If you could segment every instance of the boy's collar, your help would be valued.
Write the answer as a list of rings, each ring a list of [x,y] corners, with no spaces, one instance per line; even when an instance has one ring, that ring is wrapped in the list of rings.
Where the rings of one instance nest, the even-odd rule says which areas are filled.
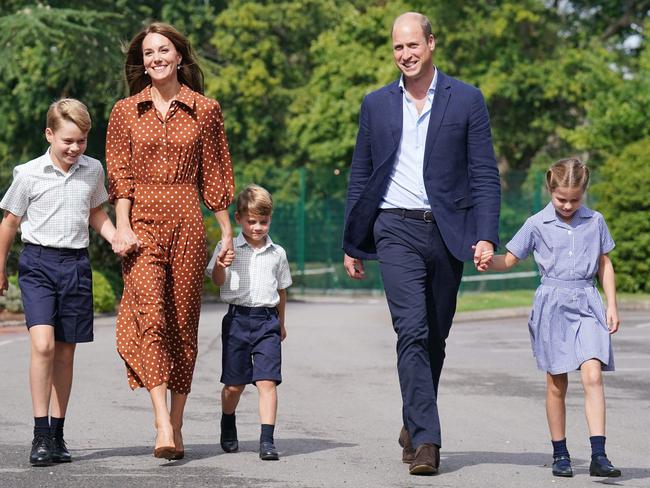
[[[252,250],[253,248],[248,242],[241,231],[240,234],[234,239],[233,243],[234,247],[240,247],[249,246]],[[256,249],[265,250],[274,245],[273,241],[271,240],[270,235],[267,234],[266,239],[265,245]]]
[[[59,170],[62,171],[53,161],[50,154],[50,146],[48,148],[42,157],[42,166],[45,167],[50,166]],[[71,166],[70,171],[78,166],[87,166],[88,162],[86,159],[85,155],[81,154],[78,158],[76,162]]]

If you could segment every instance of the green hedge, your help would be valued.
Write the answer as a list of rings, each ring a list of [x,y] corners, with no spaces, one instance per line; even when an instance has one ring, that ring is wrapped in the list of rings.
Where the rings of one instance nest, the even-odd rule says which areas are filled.
[[[93,270],[92,274],[93,282],[93,303],[95,312],[113,312],[115,309],[116,296],[112,286],[106,277],[100,271]]]
[[[599,169],[600,174],[599,183],[593,186],[593,190],[598,202],[597,209],[603,213],[616,245],[611,254],[616,274],[618,291],[650,293],[650,138],[645,138],[624,148],[620,154],[612,157]]]

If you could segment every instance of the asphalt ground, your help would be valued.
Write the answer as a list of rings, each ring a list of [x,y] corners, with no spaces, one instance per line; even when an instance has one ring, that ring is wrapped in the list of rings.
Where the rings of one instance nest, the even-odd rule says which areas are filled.
[[[77,347],[74,387],[66,422],[66,438],[74,459],[71,464],[32,469],[28,459],[33,424],[28,385],[29,340],[23,327],[0,328],[0,365],[3,377],[0,392],[0,487],[337,487],[592,487],[604,484],[628,487],[650,487],[650,313],[646,311],[622,311],[622,329],[614,338],[617,372],[605,374],[608,422],[607,453],[624,474],[618,479],[592,478],[588,473],[590,451],[579,374],[571,374],[568,398],[568,445],[574,462],[575,478],[554,478],[550,471],[551,451],[544,410],[545,379],[532,358],[525,317],[522,313],[506,314],[459,315],[449,338],[439,400],[443,431],[441,473],[432,477],[409,477],[397,440],[401,422],[400,399],[395,366],[395,338],[383,298],[332,303],[290,302],[287,309],[288,337],[283,346],[283,383],[279,388],[279,408],[275,439],[282,458],[277,462],[262,462],[257,457],[259,432],[256,390],[248,387],[237,412],[241,453],[224,454],[219,447],[220,323],[226,307],[215,303],[203,306],[198,359],[184,426],[186,458],[168,463],[152,457],[154,433],[150,401],[145,391],[132,392],[127,385],[124,367],[115,350],[114,317],[97,318],[95,342]]]

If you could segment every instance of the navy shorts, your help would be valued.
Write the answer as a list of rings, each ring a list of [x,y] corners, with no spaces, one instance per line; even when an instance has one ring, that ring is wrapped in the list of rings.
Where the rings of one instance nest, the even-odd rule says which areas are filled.
[[[19,257],[19,284],[21,291],[27,327],[44,324],[54,326],[55,341],[70,343],[93,342],[93,312],[92,275],[87,249],[62,249],[45,247],[31,244],[26,244]]]
[[[280,326],[277,309],[264,307],[245,307],[230,304],[228,313],[224,317],[222,324],[222,368],[221,383],[228,385],[242,385],[252,383],[261,380],[270,380],[280,384],[282,380],[281,375],[281,349]]]

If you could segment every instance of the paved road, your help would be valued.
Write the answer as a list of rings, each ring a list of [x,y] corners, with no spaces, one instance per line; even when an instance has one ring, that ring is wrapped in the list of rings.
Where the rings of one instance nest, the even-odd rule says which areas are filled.
[[[379,300],[350,303],[290,303],[287,310],[289,335],[284,347],[284,382],[280,389],[280,405],[276,438],[282,457],[279,462],[261,462],[256,455],[258,432],[255,391],[246,389],[238,415],[242,453],[223,454],[218,445],[220,345],[219,326],[225,307],[213,304],[204,306],[200,331],[200,351],[185,424],[186,460],[164,463],[151,456],[154,432],[148,397],[144,391],[132,392],[127,387],[124,370],[114,350],[113,317],[97,319],[95,343],[78,346],[75,383],[65,431],[75,462],[46,468],[31,468],[27,462],[32,420],[27,384],[28,342],[23,329],[0,329],[0,365],[3,376],[0,397],[0,487],[9,487],[300,487],[536,487],[563,486],[578,488],[605,482],[627,487],[650,487],[649,431],[650,421],[650,313],[625,311],[622,331],[615,338],[618,372],[606,375],[608,406],[608,452],[625,476],[610,482],[588,476],[589,447],[578,375],[572,375],[568,403],[568,437],[577,475],[572,479],[553,478],[547,465],[550,459],[543,400],[545,384],[543,374],[536,371],[530,352],[525,317],[478,321],[457,321],[452,330],[440,391],[444,441],[441,474],[431,478],[409,477],[396,441],[400,425],[400,403],[395,367],[394,339],[385,303]]]

